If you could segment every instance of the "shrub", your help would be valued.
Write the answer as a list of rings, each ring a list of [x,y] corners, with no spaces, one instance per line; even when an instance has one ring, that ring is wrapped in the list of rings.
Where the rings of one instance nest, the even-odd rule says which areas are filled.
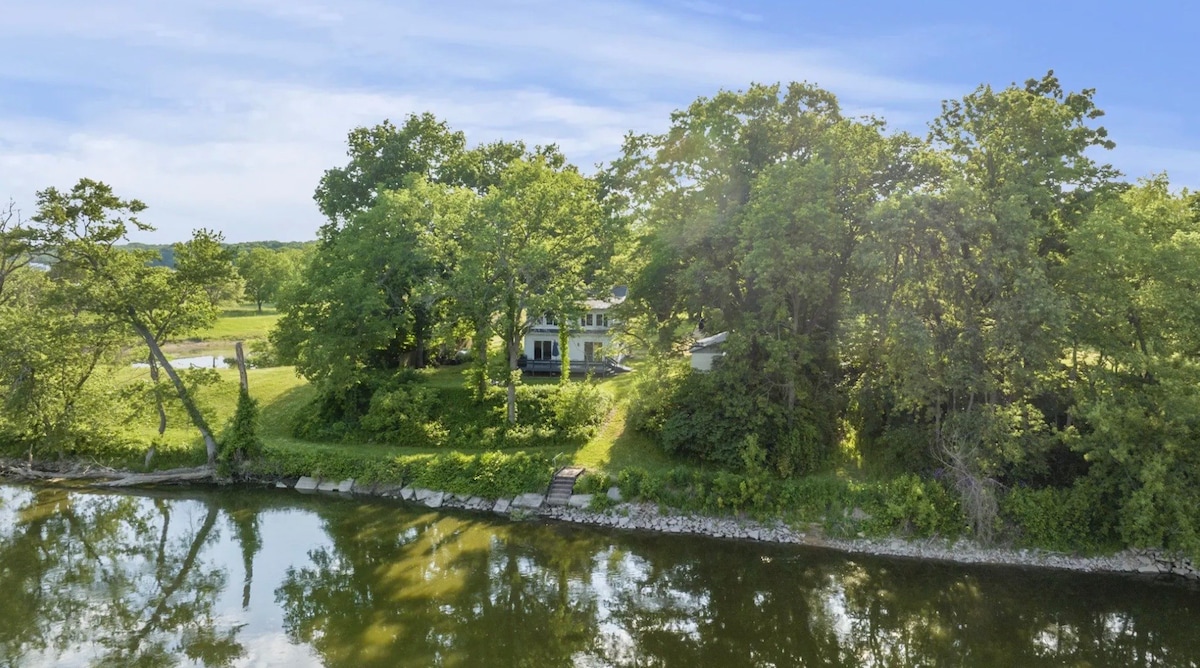
[[[1080,550],[1095,550],[1110,546],[1116,541],[1113,520],[1117,512],[1105,498],[1099,486],[1090,478],[1081,478],[1068,488],[1051,488],[1033,489],[1025,487],[1012,488],[1000,501],[1001,515],[1019,544],[1061,551]]]
[[[863,527],[872,533],[889,533],[897,531],[916,536],[925,537],[936,535],[951,537],[959,535],[966,528],[966,521],[955,495],[937,480],[924,479],[912,474],[904,474],[885,483],[874,486],[871,493],[861,500],[864,510],[872,517]]]
[[[776,502],[779,509],[802,521],[819,521],[832,516],[840,516],[846,508],[854,507],[856,494],[847,481],[832,475],[808,477],[786,481],[778,486]]]
[[[238,401],[235,413],[227,429],[221,444],[218,458],[223,468],[240,463],[260,455],[264,446],[258,434],[257,429],[258,405],[245,388],[240,388]]]
[[[587,494],[604,494],[614,483],[613,479],[606,474],[596,473],[587,473],[577,480],[575,487],[576,493]]]
[[[666,420],[672,412],[673,398],[688,375],[688,367],[679,362],[674,363],[657,358],[652,358],[649,365],[639,370],[632,387],[628,404],[627,423],[632,429],[656,438],[660,437]]]
[[[361,420],[361,427],[371,440],[392,444],[417,446],[440,445],[445,441],[445,431],[440,424],[431,421],[435,407],[439,400],[438,390],[419,384],[408,384],[389,390],[377,390],[372,397],[367,412]]]
[[[571,383],[556,385],[551,397],[551,409],[554,425],[559,434],[565,437],[589,437],[597,426],[602,422],[610,407],[609,397],[600,391],[592,381],[578,383]]]
[[[736,469],[742,465],[738,446],[755,428],[745,417],[755,414],[756,410],[751,397],[744,393],[722,393],[716,381],[716,373],[691,372],[675,393],[662,424],[661,443],[668,453],[697,457],[701,460],[714,463],[724,468]]]
[[[648,477],[647,472],[643,469],[636,467],[631,467],[621,470],[618,475],[617,483],[623,498],[627,500],[631,500],[642,496],[642,488],[643,480]]]

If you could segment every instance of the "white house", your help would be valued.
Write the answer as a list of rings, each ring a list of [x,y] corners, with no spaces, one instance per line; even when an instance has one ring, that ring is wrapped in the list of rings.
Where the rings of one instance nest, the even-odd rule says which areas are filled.
[[[726,340],[728,335],[728,331],[698,340],[689,350],[691,367],[699,371],[711,371],[715,361],[724,356],[722,345]]]
[[[595,299],[585,302],[585,311],[569,329],[568,348],[571,371],[607,370],[606,358],[617,358],[609,328],[616,324],[609,314],[611,307],[623,302],[626,296],[626,287],[614,288],[612,297],[602,300]],[[526,336],[524,344],[525,370],[532,372],[558,372],[561,368],[561,354],[559,338],[559,323],[552,315],[540,317]]]

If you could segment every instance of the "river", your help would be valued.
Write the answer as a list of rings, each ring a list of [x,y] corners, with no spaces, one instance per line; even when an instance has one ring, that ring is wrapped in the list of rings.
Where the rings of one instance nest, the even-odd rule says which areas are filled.
[[[146,491],[121,494],[0,484],[0,665],[5,666],[526,666],[687,666],[1197,666],[1200,661],[1200,592],[1190,586],[1144,578],[858,557],[817,549],[608,530],[536,521],[512,522],[490,515],[426,511],[388,502],[243,488]]]

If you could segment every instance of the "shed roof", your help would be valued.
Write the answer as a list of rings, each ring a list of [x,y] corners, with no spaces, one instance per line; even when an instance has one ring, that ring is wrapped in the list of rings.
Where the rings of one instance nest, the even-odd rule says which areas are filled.
[[[690,348],[689,352],[698,352],[710,347],[714,347],[726,341],[728,335],[728,331],[725,331],[712,336],[697,340],[695,344]]]

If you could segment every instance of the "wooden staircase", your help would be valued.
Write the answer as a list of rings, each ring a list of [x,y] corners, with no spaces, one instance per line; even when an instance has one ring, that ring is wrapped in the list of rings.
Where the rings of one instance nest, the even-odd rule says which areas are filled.
[[[554,506],[565,506],[572,495],[576,480],[583,474],[585,469],[581,467],[565,467],[556,472],[552,479],[546,499],[546,504]]]

